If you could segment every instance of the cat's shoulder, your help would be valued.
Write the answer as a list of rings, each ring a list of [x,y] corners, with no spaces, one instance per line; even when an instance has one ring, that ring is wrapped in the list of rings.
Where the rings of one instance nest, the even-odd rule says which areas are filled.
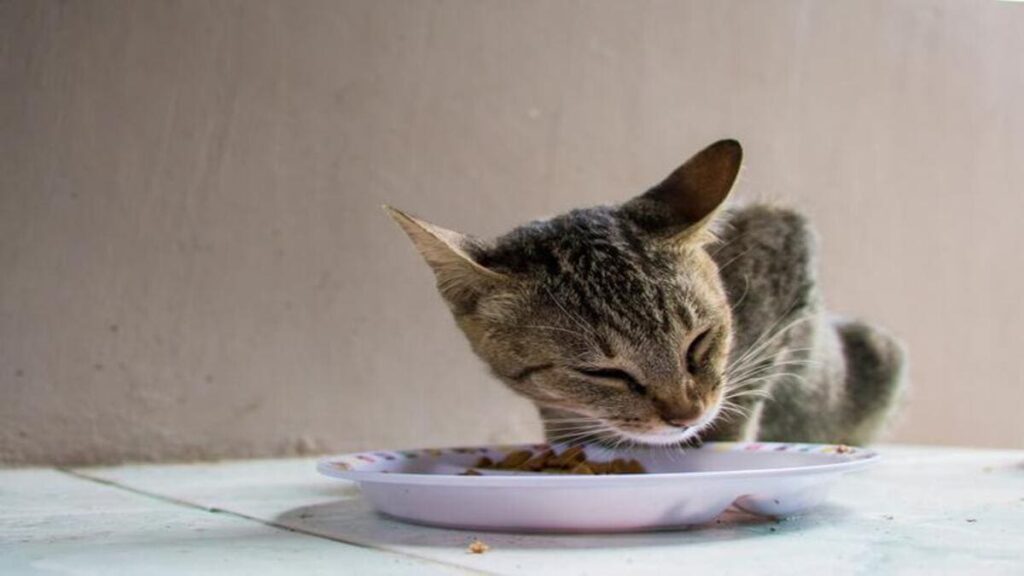
[[[720,216],[715,233],[718,240],[709,249],[721,266],[726,260],[740,254],[755,255],[780,263],[809,264],[815,253],[817,242],[817,235],[808,217],[797,209],[783,205],[764,203],[756,203],[727,208]]]
[[[739,234],[780,237],[794,241],[814,241],[814,231],[809,219],[803,212],[791,206],[761,202],[730,207],[724,210],[719,219],[719,227],[715,234],[722,240],[737,239]]]
[[[798,210],[791,207],[773,204],[758,203],[729,208],[720,215],[719,227],[716,232],[717,241],[707,248],[718,265],[722,279],[731,298],[746,294],[750,300],[764,299],[766,306],[772,308],[776,305],[769,301],[790,302],[797,300],[815,301],[817,237],[809,218]]]

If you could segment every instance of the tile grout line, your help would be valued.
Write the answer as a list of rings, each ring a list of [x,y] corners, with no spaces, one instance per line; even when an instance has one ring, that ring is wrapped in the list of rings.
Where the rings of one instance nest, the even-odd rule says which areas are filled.
[[[363,542],[343,539],[267,520],[222,508],[202,505],[177,498],[125,485],[109,479],[93,476],[75,469],[61,467],[57,467],[53,470],[78,479],[133,493],[137,495],[204,512],[227,515],[240,519],[258,523],[268,527],[375,551],[409,558],[439,565],[475,575],[494,576],[498,574],[430,558],[407,553],[403,551],[386,548]]]

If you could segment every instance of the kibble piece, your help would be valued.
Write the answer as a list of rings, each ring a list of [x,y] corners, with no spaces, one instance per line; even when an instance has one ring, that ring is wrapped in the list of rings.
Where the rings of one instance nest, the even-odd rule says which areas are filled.
[[[631,459],[626,462],[625,469],[624,473],[633,474],[642,474],[646,472],[645,468],[637,459]]]
[[[555,459],[554,464],[561,467],[570,468],[582,462],[586,459],[586,454],[581,446],[571,446]]]
[[[495,465],[491,459],[484,457],[478,461],[476,467],[506,470],[560,474],[580,474],[593,475],[616,474],[642,474],[646,472],[644,466],[636,459],[617,458],[607,462],[598,462],[587,460],[584,450],[581,446],[572,446],[558,455],[550,448],[536,454],[528,450],[519,450],[508,454]],[[476,470],[470,469],[464,475],[481,475]]]
[[[532,471],[539,471],[547,467],[550,459],[554,456],[554,452],[550,449],[532,456],[528,461],[523,464],[520,468]]]
[[[487,544],[478,539],[474,539],[467,547],[467,551],[474,554],[482,554],[488,551],[490,548]]]
[[[520,450],[509,453],[501,461],[497,463],[496,467],[500,469],[516,469],[529,460],[532,454],[529,450]]]
[[[568,472],[571,474],[577,474],[592,475],[596,472],[585,462],[581,462],[574,467]]]

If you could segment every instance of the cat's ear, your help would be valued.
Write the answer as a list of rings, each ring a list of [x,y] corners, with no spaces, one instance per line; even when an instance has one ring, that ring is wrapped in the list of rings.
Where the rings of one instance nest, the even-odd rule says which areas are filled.
[[[473,242],[470,238],[460,233],[437,226],[413,217],[390,206],[383,206],[389,215],[398,223],[433,270],[437,279],[438,289],[455,311],[472,309],[480,296],[509,280],[506,276],[485,267],[476,262],[468,251]]]
[[[737,177],[742,159],[742,148],[736,140],[722,140],[710,145],[693,156],[655,187],[622,205],[621,211],[648,233],[658,238],[676,241],[704,238],[700,232],[705,229],[727,197]]]

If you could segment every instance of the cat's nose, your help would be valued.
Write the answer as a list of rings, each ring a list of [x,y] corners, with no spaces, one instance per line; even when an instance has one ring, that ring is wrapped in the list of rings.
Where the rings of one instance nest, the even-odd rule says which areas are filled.
[[[658,414],[663,421],[672,426],[679,427],[689,427],[698,423],[704,412],[703,407],[698,403],[688,402],[683,399],[675,399],[675,401],[667,401],[659,399],[655,399],[654,403]]]
[[[666,423],[672,426],[680,428],[688,428],[697,425],[704,415],[703,409],[698,406],[690,406],[684,409],[679,409],[668,411],[662,411],[661,416]]]

